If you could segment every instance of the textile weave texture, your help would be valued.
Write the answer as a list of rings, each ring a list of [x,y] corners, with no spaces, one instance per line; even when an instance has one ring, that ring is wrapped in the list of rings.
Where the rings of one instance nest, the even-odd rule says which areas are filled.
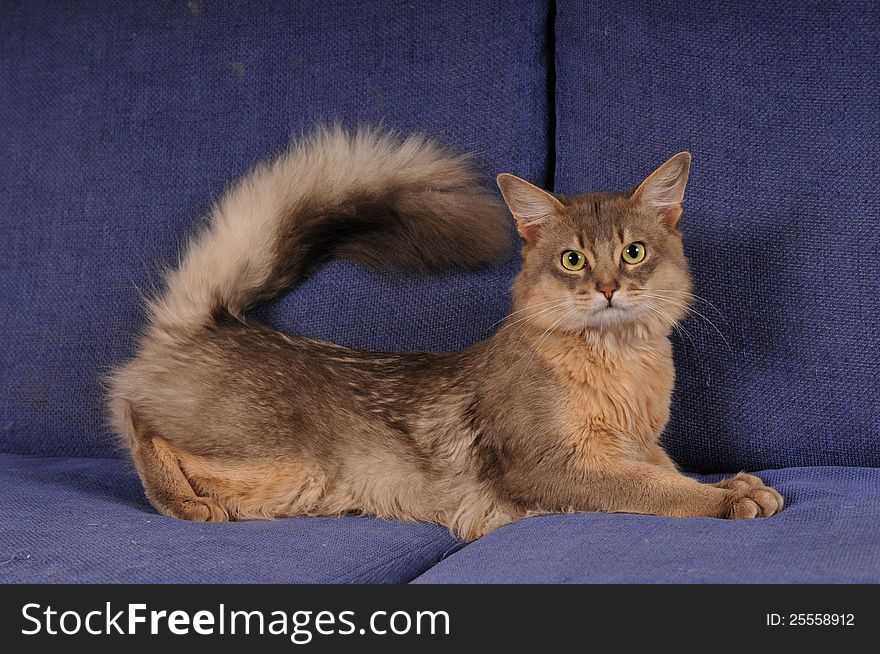
[[[0,444],[0,582],[880,582],[880,449],[877,377],[880,225],[879,7],[869,2],[669,2],[484,1],[226,3],[202,0],[155,3],[31,1],[0,6]],[[131,355],[144,320],[142,301],[228,184],[317,122],[335,121],[425,132],[474,156],[487,175],[508,171],[562,193],[632,186],[673,153],[687,149],[695,155],[682,224],[697,283],[699,313],[674,338],[678,383],[666,444],[678,462],[699,472],[756,470],[786,496],[787,509],[771,519],[739,522],[622,515],[544,516],[513,524],[467,546],[439,526],[346,516],[200,525],[157,516],[104,422],[101,377]],[[369,350],[456,350],[486,337],[509,307],[508,286],[519,262],[515,254],[484,271],[421,276],[369,272],[346,262],[333,261],[287,295],[253,316],[287,331]]]

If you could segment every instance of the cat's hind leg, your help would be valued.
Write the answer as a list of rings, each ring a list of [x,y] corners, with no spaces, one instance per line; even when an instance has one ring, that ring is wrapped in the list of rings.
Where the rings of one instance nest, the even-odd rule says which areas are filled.
[[[214,499],[197,495],[181,468],[178,457],[170,445],[163,438],[150,434],[126,406],[127,428],[131,454],[149,500],[158,511],[166,516],[195,521],[229,521],[229,515],[222,505]]]
[[[220,503],[211,498],[197,495],[181,469],[177,456],[161,437],[153,437],[146,442],[142,442],[132,449],[136,464],[148,497],[155,508],[161,513],[167,516],[196,521],[229,521],[229,515]]]

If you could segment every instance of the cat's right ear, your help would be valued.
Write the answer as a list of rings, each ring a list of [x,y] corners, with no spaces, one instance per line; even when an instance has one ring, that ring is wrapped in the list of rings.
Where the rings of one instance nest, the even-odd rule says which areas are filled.
[[[539,238],[541,227],[553,217],[564,211],[564,205],[551,194],[516,176],[506,173],[501,173],[496,179],[499,188],[515,220],[518,231],[527,243],[532,243]]]

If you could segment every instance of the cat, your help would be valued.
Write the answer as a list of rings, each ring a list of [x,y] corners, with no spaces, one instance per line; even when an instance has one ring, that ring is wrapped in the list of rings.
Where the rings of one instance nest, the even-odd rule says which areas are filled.
[[[756,518],[781,511],[783,498],[754,475],[742,474],[708,485],[683,475],[658,443],[669,417],[674,371],[670,332],[687,313],[692,283],[679,226],[691,157],[685,152],[673,156],[631,191],[567,196],[549,193],[510,173],[496,179],[522,241],[522,267],[513,284],[512,310],[491,338],[453,353],[392,353],[359,351],[279,332],[244,318],[247,310],[282,293],[331,257],[343,257],[370,267],[394,266],[413,271],[485,265],[510,251],[512,232],[504,205],[481,182],[470,160],[424,137],[333,127],[320,129],[234,185],[215,206],[206,227],[192,240],[179,267],[168,273],[164,292],[149,303],[149,323],[135,357],[110,377],[109,410],[113,425],[130,451],[150,502],[164,516],[209,521],[354,513],[439,523],[464,540],[473,540],[509,522],[540,513],[588,511],[641,513],[677,517]]]

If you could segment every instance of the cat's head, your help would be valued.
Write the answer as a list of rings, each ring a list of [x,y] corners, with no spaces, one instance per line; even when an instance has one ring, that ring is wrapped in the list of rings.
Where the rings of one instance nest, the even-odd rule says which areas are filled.
[[[523,239],[523,268],[514,285],[514,308],[520,313],[516,317],[543,331],[561,331],[577,333],[615,330],[635,326],[666,332],[685,316],[690,303],[691,280],[678,226],[691,158],[686,151],[674,156],[654,171],[634,190],[617,193],[591,193],[575,196],[554,195],[510,174],[499,175],[498,183]]]

